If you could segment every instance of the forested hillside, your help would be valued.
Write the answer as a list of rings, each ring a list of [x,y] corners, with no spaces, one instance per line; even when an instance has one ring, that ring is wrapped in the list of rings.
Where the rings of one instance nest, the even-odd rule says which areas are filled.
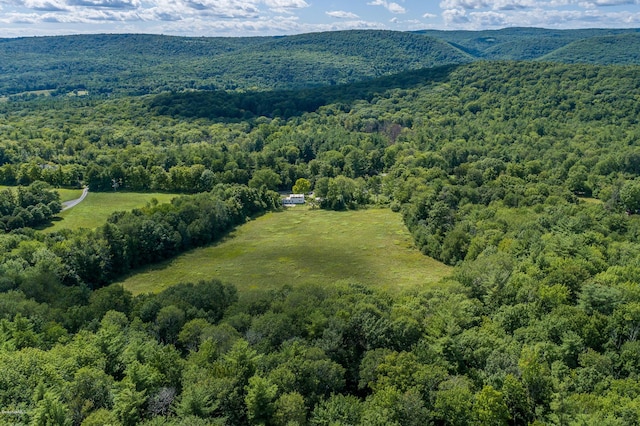
[[[545,55],[554,54],[553,61],[560,62],[580,62],[602,64],[620,63],[619,59],[625,53],[630,54],[635,50],[625,43],[624,35],[638,35],[638,29],[591,29],[557,30],[538,28],[516,28],[496,30],[470,31],[448,31],[426,30],[416,32],[431,37],[443,40],[479,59],[490,60],[530,60],[545,59]],[[575,43],[584,46],[583,56],[572,56],[568,51],[566,57],[561,48]],[[596,57],[592,57],[589,51],[591,48],[600,52],[600,46],[608,37],[611,42],[607,44],[610,50]],[[623,63],[638,63],[637,60]],[[616,38],[622,36],[624,39]]]
[[[288,89],[354,82],[408,70],[469,61],[468,55],[441,41],[416,34],[386,31],[347,31],[280,37],[234,38],[185,38],[150,35],[93,35],[7,39],[0,40],[0,96],[39,90],[51,90],[55,94],[67,94],[74,91],[87,91],[91,94],[143,94],[174,90],[201,89]]]
[[[368,81],[323,88],[264,92],[172,92],[142,96],[10,98],[0,104],[0,184],[22,187],[0,193],[3,208],[0,265],[0,419],[9,424],[377,425],[520,424],[630,425],[640,423],[640,263],[640,85],[640,66],[596,65],[522,61],[486,61],[409,71]],[[233,275],[204,277],[199,282],[179,283],[161,292],[134,296],[114,282],[138,268],[232,236],[233,229],[260,214],[280,209],[278,192],[295,187],[313,190],[319,210],[387,208],[401,214],[418,250],[453,267],[453,274],[438,283],[387,293],[368,283],[339,280],[327,286],[282,287],[276,275],[268,287],[239,295]],[[167,204],[151,203],[134,211],[115,213],[100,227],[43,232],[30,227],[52,219],[60,205],[51,188],[83,185],[93,191],[165,191],[183,194]],[[285,40],[292,50],[311,42],[303,37]]]
[[[624,34],[598,37],[594,37],[588,40],[580,40],[573,42],[546,55],[542,56],[541,60],[571,63],[585,63],[600,64],[604,63],[625,65],[634,64],[638,64],[640,60],[640,34],[636,33]]]
[[[317,33],[278,37],[228,38],[195,38],[132,34],[86,35],[0,39],[0,97],[12,95],[33,96],[38,94],[94,96],[112,94],[140,95],[168,91],[203,90],[289,90],[352,83],[411,70],[471,62],[477,60],[542,60],[569,63],[580,62],[598,64],[638,64],[636,50],[638,30],[553,30],[530,28],[511,28],[497,31],[423,31],[412,33],[370,30],[361,30]]]

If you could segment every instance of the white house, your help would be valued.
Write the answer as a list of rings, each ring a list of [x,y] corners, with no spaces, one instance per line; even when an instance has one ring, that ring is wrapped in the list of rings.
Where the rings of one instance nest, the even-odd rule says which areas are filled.
[[[304,204],[305,202],[305,195],[303,194],[291,194],[282,200],[283,205],[289,205]]]

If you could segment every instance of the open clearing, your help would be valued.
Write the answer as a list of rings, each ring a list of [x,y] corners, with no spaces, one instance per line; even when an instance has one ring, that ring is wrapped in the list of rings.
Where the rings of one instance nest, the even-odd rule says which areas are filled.
[[[82,194],[83,189],[74,189],[57,188],[54,190],[59,193],[60,197],[60,201],[63,202],[73,200],[79,198]]]
[[[373,209],[343,212],[337,212],[296,207],[280,212],[267,214],[239,227],[218,244],[193,250],[168,261],[141,269],[120,282],[135,294],[160,291],[174,284],[213,278],[236,285],[240,293],[255,290],[268,290],[286,285],[297,286],[312,284],[328,285],[340,280],[349,280],[392,291],[397,291],[433,284],[451,273],[451,268],[423,255],[414,248],[411,237],[399,215],[387,209]]]
[[[53,224],[44,230],[48,232],[59,230],[65,228],[95,228],[105,223],[107,218],[114,212],[119,211],[127,211],[144,206],[154,198],[160,203],[169,202],[178,195],[166,193],[142,193],[120,192],[105,192],[99,193],[89,192],[86,198],[81,203],[71,208],[62,212],[58,215],[59,219],[54,220]],[[68,199],[78,198],[81,195],[82,191],[78,189],[76,196]]]

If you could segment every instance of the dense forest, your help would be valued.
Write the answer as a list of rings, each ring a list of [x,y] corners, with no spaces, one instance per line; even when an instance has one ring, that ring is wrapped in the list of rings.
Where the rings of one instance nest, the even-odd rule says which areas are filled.
[[[354,82],[340,78],[319,89],[320,79],[299,90],[286,83],[269,91],[171,91],[134,96],[43,97],[15,96],[0,102],[0,184],[16,187],[0,191],[0,246],[0,423],[45,425],[212,425],[516,425],[527,424],[632,425],[640,423],[640,216],[640,66],[531,61],[465,61],[426,69],[416,62],[407,69],[385,68],[379,78]],[[419,251],[454,267],[452,275],[438,284],[389,293],[362,282],[339,280],[331,286],[274,287],[240,295],[232,278],[212,276],[197,282],[180,283],[158,293],[133,295],[115,281],[141,267],[220,240],[233,229],[263,213],[280,209],[279,191],[289,191],[295,186],[313,191],[323,209],[389,208],[401,215]],[[168,204],[151,203],[133,211],[115,213],[98,228],[43,232],[36,228],[61,210],[55,188],[88,185],[91,191],[165,191],[183,194]],[[417,41],[421,34],[353,33],[344,41],[323,42],[345,52],[363,34],[391,46],[405,38]],[[269,40],[292,48],[312,44],[313,36]],[[207,57],[209,50],[193,40],[160,38],[170,50],[191,41]],[[102,37],[46,39],[62,43],[110,43]],[[449,34],[470,52],[470,34]],[[593,30],[590,37],[636,38],[633,34],[603,34]],[[35,59],[43,53],[36,40],[27,39]],[[232,38],[221,51],[243,50]],[[264,39],[247,39],[247,44],[263,45]]]
[[[28,95],[35,91],[46,91],[54,95],[73,95],[89,93],[94,95],[125,94],[136,95],[175,90],[295,89],[348,83],[420,68],[453,63],[469,62],[471,58],[465,53],[443,41],[417,34],[386,31],[347,31],[280,37],[228,38],[191,38],[133,34],[115,35],[86,35],[34,38],[0,39],[0,95]]]
[[[207,38],[133,34],[116,34],[0,39],[0,96],[32,96],[43,93],[60,96],[103,96],[123,94],[133,95],[190,90],[285,90],[353,83],[405,71],[484,60],[541,60],[565,63],[618,64],[639,64],[640,59],[636,53],[640,37],[637,29],[552,30],[533,28],[511,28],[491,31],[419,31],[414,33],[366,30],[340,31],[277,37]]]
[[[458,48],[475,58],[485,60],[540,60],[569,63],[616,64],[638,64],[637,58],[634,54],[633,44],[638,40],[638,29],[589,29],[555,30],[539,28],[516,28],[496,30],[470,31],[450,31],[424,30],[417,33],[445,41],[453,46]]]

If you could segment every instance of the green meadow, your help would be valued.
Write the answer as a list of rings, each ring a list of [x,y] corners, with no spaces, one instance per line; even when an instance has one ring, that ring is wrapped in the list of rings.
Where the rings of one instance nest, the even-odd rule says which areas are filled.
[[[73,189],[59,188],[55,190],[59,193],[60,197],[60,201],[63,202],[73,200],[78,198],[81,197],[82,193],[82,189]]]
[[[374,209],[340,212],[310,209],[298,206],[281,212],[269,213],[239,227],[218,243],[191,251],[162,263],[143,268],[120,282],[134,294],[157,292],[177,283],[216,278],[235,285],[241,294],[255,290],[267,290],[284,286],[329,285],[339,280],[348,280],[393,291],[397,291],[435,284],[442,278],[450,274],[451,268],[424,255],[414,248],[411,238],[399,215],[387,209]]]
[[[55,221],[48,227],[45,230],[49,232],[59,230],[65,228],[95,228],[105,223],[106,219],[114,212],[119,211],[126,211],[145,206],[148,203],[155,198],[160,203],[170,202],[177,195],[168,193],[144,193],[122,192],[89,192],[87,196],[82,202],[75,206],[60,213]],[[76,195],[68,199],[78,198],[82,191],[78,190]],[[61,200],[66,201],[65,197],[61,194]]]

